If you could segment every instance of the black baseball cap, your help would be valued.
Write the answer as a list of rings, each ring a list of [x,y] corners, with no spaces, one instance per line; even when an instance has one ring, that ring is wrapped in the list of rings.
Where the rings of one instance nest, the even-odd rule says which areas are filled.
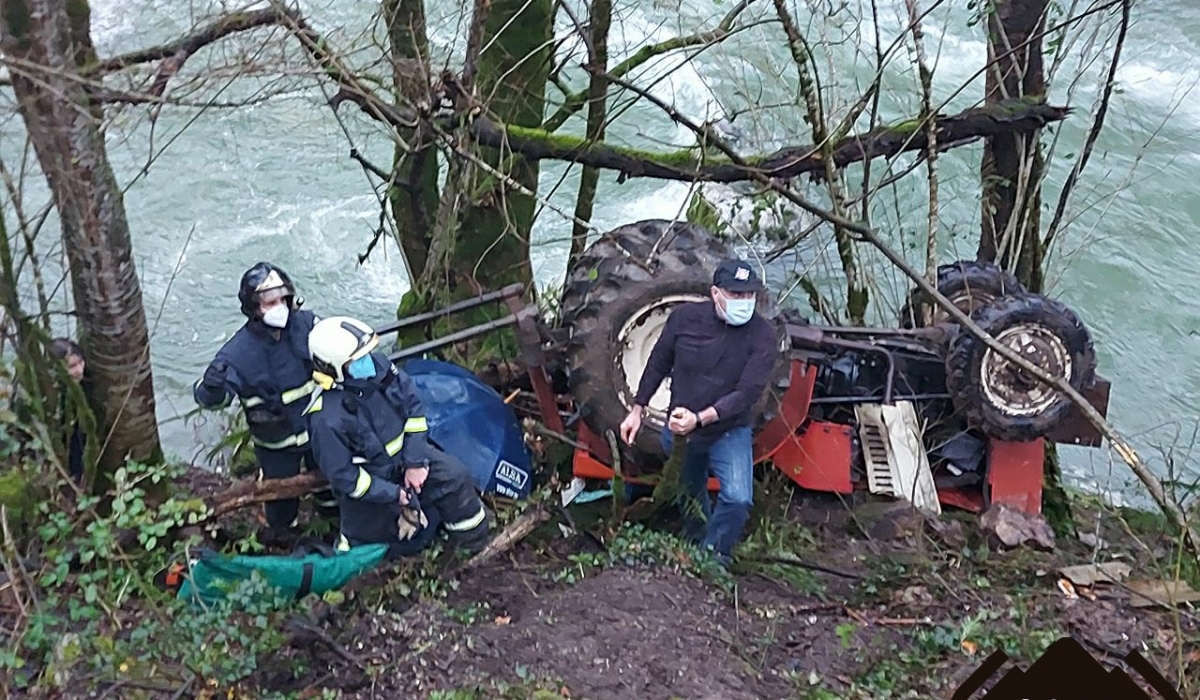
[[[713,286],[733,292],[759,292],[763,287],[760,279],[753,266],[744,260],[736,259],[723,261],[716,269],[713,276]]]

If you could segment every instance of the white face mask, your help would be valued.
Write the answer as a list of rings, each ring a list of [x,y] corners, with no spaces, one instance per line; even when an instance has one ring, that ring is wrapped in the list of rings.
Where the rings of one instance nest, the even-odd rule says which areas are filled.
[[[756,306],[756,298],[744,299],[731,299],[722,295],[725,302],[725,319],[728,324],[734,326],[741,326],[748,322],[753,316]]]
[[[289,316],[289,310],[286,304],[281,303],[273,306],[263,314],[263,323],[274,328],[282,328],[286,326]]]

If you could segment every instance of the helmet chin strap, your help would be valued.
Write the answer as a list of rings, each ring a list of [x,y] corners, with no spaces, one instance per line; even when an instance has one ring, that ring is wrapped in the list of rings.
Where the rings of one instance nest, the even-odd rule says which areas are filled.
[[[331,376],[322,372],[314,370],[312,374],[313,379],[322,389],[327,391],[332,389],[335,384],[335,379]]]

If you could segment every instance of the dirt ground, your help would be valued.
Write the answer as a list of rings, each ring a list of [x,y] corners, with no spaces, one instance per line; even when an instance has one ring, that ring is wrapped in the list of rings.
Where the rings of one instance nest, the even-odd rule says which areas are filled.
[[[1079,542],[1062,542],[1052,554],[1023,549],[986,554],[969,518],[939,535],[924,526],[915,535],[870,539],[848,532],[859,518],[842,504],[816,499],[791,507],[800,557],[838,571],[832,574],[786,564],[757,548],[759,563],[736,564],[732,580],[708,580],[684,557],[656,565],[584,564],[595,547],[583,536],[530,539],[501,560],[471,573],[444,597],[430,596],[415,605],[386,594],[368,593],[373,614],[349,616],[353,606],[320,604],[310,611],[309,625],[272,659],[264,659],[254,680],[261,686],[318,698],[320,688],[338,688],[344,697],[417,698],[566,697],[599,700],[735,700],[801,698],[903,697],[914,690],[922,697],[946,697],[997,648],[1026,668],[1049,643],[1071,634],[1106,668],[1122,667],[1121,655],[1136,648],[1176,683],[1181,669],[1194,685],[1200,678],[1200,626],[1194,613],[1130,607],[1128,593],[1120,587],[1099,587],[1071,599],[1056,586],[1058,566],[1088,562],[1093,552]],[[1120,555],[1135,567],[1148,566],[1145,556],[1113,543],[1100,556]]]

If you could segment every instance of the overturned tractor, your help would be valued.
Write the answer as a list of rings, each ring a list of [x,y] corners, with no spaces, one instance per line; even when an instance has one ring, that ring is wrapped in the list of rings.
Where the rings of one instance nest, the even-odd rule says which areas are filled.
[[[763,398],[755,441],[755,461],[772,465],[804,488],[845,493],[861,488],[903,497],[935,510],[945,503],[977,511],[999,501],[1029,512],[1040,510],[1044,440],[1096,447],[1102,439],[1067,397],[1010,363],[914,290],[907,299],[897,329],[815,325],[794,311],[780,311],[769,297],[759,299],[759,308],[779,329],[780,353],[775,376]],[[594,242],[570,271],[561,302],[562,359],[579,423],[573,473],[581,478],[606,479],[613,477],[610,431],[615,434],[630,405],[651,349],[674,305],[709,298],[710,271],[733,252],[726,243],[695,226],[653,219],[615,229]],[[1011,274],[985,262],[959,261],[938,269],[938,290],[993,338],[1054,377],[1063,378],[1105,415],[1110,383],[1095,373],[1095,352],[1088,329],[1072,310],[1057,301],[1026,291]],[[634,446],[619,446],[623,476],[649,478],[664,460],[659,441],[669,397],[669,378],[652,400]]]
[[[757,307],[777,327],[780,355],[760,404],[754,442],[756,463],[773,465],[802,488],[847,494],[859,488],[905,498],[926,509],[939,510],[944,503],[979,512],[998,501],[1028,512],[1040,511],[1045,441],[1097,447],[1103,438],[1068,398],[1004,359],[915,290],[908,295],[896,329],[815,325],[795,311],[783,310],[764,292]],[[669,403],[669,377],[652,399],[634,445],[619,444],[613,436],[627,413],[651,351],[672,309],[682,303],[709,299],[712,269],[734,253],[727,243],[694,225],[652,219],[617,228],[596,239],[568,273],[557,325],[548,328],[537,306],[524,302],[519,284],[384,326],[379,332],[391,332],[493,302],[507,304],[509,315],[395,352],[396,362],[503,328],[513,328],[520,343],[534,404],[522,410],[574,444],[573,473],[577,478],[611,480],[617,457],[625,480],[651,482],[665,460],[659,441]],[[1009,274],[990,264],[961,260],[938,269],[937,289],[995,340],[1083,394],[1103,416],[1107,412],[1109,383],[1095,372],[1095,353],[1088,329],[1071,309],[1052,299],[1028,292]],[[527,493],[526,472],[503,459],[481,466],[481,483],[508,483],[505,494]]]

